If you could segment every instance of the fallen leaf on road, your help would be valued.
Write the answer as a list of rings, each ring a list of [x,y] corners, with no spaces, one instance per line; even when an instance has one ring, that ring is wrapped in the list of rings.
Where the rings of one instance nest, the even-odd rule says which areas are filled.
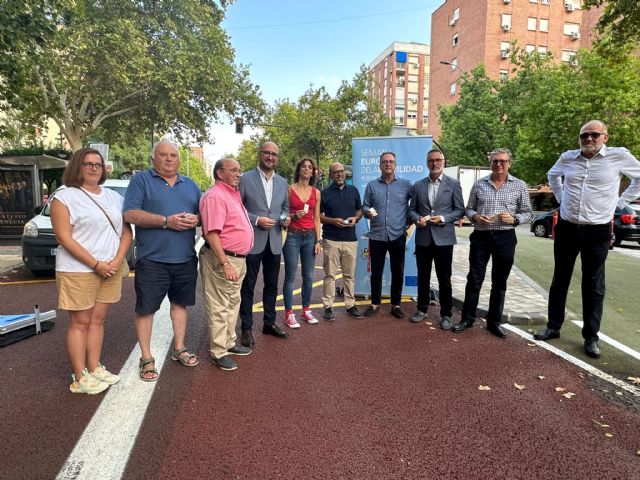
[[[534,343],[527,343],[527,346],[533,347],[538,346]]]
[[[608,432],[603,435],[608,438],[612,438],[614,435]]]
[[[603,428],[609,428],[610,426],[606,424],[599,422],[595,420],[591,420],[598,425]]]
[[[555,387],[555,391],[558,392],[562,392],[566,390],[566,388],[562,387]]]
[[[629,380],[634,384],[640,384],[640,377],[635,377],[629,376],[631,377],[627,377],[627,380]]]
[[[489,386],[479,385],[478,390],[483,391],[488,391],[492,389]]]
[[[537,377],[541,380],[543,380],[547,377],[543,376],[539,375],[541,376],[539,376]]]
[[[454,339],[456,338],[452,339],[454,342],[458,342],[458,339]]]
[[[436,328],[434,327],[429,327],[430,330],[436,330]]]
[[[516,383],[514,383],[514,387],[519,390],[521,390],[525,389],[525,385],[521,385]]]
[[[569,392],[566,393],[562,395],[566,398],[569,399],[571,399],[574,395],[575,397],[575,393]]]
[[[433,323],[432,322],[428,322],[428,321],[424,323],[427,325],[433,325]]]

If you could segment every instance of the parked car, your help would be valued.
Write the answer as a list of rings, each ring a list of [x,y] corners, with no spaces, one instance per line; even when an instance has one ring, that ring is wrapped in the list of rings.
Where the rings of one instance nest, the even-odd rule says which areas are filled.
[[[621,209],[616,209],[614,213],[612,232],[612,246],[619,246],[622,241],[637,241],[640,245],[640,215],[632,206],[628,206]],[[539,215],[531,224],[530,230],[536,237],[547,237],[551,235],[552,225],[553,211]]]
[[[29,270],[35,274],[52,273],[55,269],[55,258],[58,245],[52,229],[50,217],[50,206],[57,192],[65,188],[64,186],[58,189],[48,198],[47,202],[37,215],[24,225],[22,237],[22,260]],[[102,186],[113,190],[124,196],[130,180],[112,179],[107,179]],[[135,228],[134,231],[134,240],[126,257],[130,269],[134,270],[136,254]]]

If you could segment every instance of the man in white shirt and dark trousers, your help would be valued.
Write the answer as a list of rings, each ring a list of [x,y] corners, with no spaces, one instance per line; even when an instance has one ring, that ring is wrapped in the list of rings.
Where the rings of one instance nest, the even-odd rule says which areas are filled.
[[[622,208],[640,195],[640,162],[625,148],[607,147],[608,133],[607,125],[598,120],[592,120],[582,126],[579,136],[580,149],[564,152],[548,173],[549,184],[560,206],[560,215],[555,230],[554,256],[555,264],[554,273],[549,295],[547,328],[533,336],[538,340],[547,340],[559,337],[565,314],[566,299],[576,258],[580,253],[582,265],[582,278],[583,334],[585,353],[592,358],[599,358],[601,354],[598,341],[605,291],[605,266],[611,234],[610,223],[616,207]],[[618,196],[621,172],[631,179],[631,183],[622,195]]]

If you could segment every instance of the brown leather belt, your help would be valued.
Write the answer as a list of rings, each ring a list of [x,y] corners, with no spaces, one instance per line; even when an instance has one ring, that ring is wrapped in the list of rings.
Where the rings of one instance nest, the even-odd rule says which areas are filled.
[[[223,250],[225,254],[225,255],[233,257],[242,258],[246,258],[247,256],[246,254],[242,254],[234,252],[229,251],[227,250]],[[211,246],[206,242],[205,241],[204,245],[206,248],[211,249]]]
[[[293,227],[289,227],[288,230],[289,233],[297,234],[303,236],[307,236],[316,234],[314,229],[301,229]]]

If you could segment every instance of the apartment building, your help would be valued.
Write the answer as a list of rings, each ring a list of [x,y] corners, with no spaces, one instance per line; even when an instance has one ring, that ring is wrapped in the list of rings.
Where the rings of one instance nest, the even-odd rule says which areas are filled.
[[[371,94],[381,102],[385,113],[388,117],[393,118],[395,126],[402,126],[421,133],[426,131],[428,122],[429,88],[429,72],[430,64],[429,45],[413,43],[394,42],[386,49],[370,64],[369,69],[372,80]]]
[[[506,79],[513,75],[510,57],[513,41],[520,48],[528,52],[538,52],[552,55],[555,60],[570,63],[575,62],[575,56],[580,48],[590,48],[595,38],[594,26],[602,13],[602,9],[581,10],[581,0],[446,0],[431,16],[431,46],[429,126],[428,132],[436,138],[441,134],[437,111],[438,105],[455,103],[458,99],[459,79],[465,72],[470,72],[480,63],[485,65],[488,77],[496,79]]]

